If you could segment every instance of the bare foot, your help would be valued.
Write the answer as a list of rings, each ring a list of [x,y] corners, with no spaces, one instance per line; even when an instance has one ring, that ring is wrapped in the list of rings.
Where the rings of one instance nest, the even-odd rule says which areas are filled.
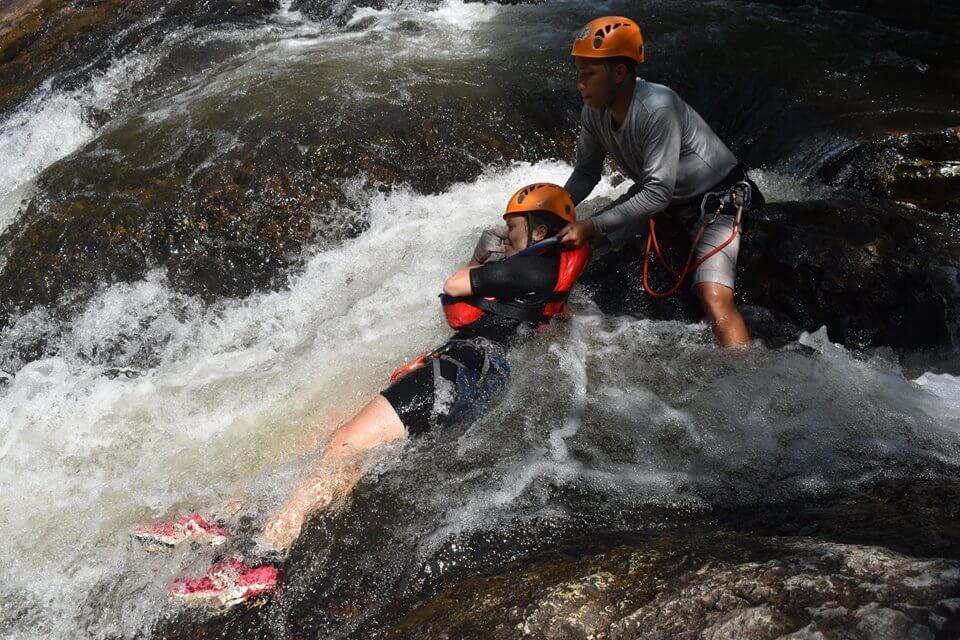
[[[261,540],[279,551],[286,550],[301,533],[303,518],[299,513],[292,511],[282,511],[271,518],[266,525],[260,537]]]

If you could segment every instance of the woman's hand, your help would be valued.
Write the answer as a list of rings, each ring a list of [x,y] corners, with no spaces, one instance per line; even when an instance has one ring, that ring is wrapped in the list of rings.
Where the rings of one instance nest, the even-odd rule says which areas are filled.
[[[504,257],[504,250],[508,235],[507,227],[505,225],[488,229],[482,232],[473,254],[473,259],[476,264],[483,264],[499,260]]]

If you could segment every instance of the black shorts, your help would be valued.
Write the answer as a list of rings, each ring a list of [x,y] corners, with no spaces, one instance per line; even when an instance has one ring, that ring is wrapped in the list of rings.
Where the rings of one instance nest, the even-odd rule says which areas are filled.
[[[394,409],[411,436],[427,432],[435,425],[448,426],[476,416],[477,412],[503,390],[509,378],[509,367],[503,346],[481,338],[451,340],[428,356],[426,364],[401,378],[381,392]]]

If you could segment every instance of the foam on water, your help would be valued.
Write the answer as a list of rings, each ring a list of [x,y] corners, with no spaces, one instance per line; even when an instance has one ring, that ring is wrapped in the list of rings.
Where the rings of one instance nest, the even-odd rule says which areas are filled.
[[[397,7],[378,10],[368,7],[359,8],[353,14],[347,24],[348,27],[356,25],[366,19],[374,17],[382,24],[397,24],[403,21],[416,18],[423,19],[434,25],[441,25],[449,29],[461,30],[474,28],[485,23],[494,17],[505,8],[494,4],[478,3],[467,3],[460,0],[442,0],[434,11],[424,12],[411,6],[405,8],[402,4]]]
[[[904,377],[895,364],[881,358],[861,359],[828,340],[824,329],[800,336],[798,344],[776,351],[758,348],[735,360],[715,347],[706,326],[602,316],[581,300],[573,328],[545,350],[543,344],[525,344],[513,354],[514,383],[504,403],[457,439],[455,463],[437,465],[434,490],[420,492],[413,468],[425,465],[432,452],[422,453],[400,471],[415,476],[404,489],[430,505],[429,521],[437,524],[420,549],[425,560],[450,541],[471,532],[499,529],[507,533],[529,519],[565,522],[602,513],[607,531],[645,526],[628,515],[647,504],[687,513],[702,511],[710,506],[775,505],[804,496],[855,487],[886,473],[908,478],[960,466],[960,414],[957,410],[958,381],[953,376],[925,374],[915,381]],[[563,488],[591,497],[589,506],[566,503]],[[478,476],[464,477],[463,468],[479,469]]]

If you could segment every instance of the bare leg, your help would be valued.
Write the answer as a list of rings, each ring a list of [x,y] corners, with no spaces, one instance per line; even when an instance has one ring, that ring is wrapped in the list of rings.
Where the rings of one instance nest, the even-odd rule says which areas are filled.
[[[717,283],[703,282],[695,285],[694,290],[701,303],[702,307],[710,320],[714,334],[719,345],[726,348],[737,349],[743,349],[751,346],[751,339],[742,316],[735,305],[733,290],[726,286]]]
[[[286,548],[298,537],[302,526],[311,513],[328,507],[333,500],[347,496],[360,477],[364,454],[381,445],[405,436],[404,426],[391,405],[382,395],[378,395],[352,419],[337,429],[332,436],[322,456],[320,463],[321,471],[298,485],[283,506],[268,521],[261,536],[264,541],[280,551]]]

